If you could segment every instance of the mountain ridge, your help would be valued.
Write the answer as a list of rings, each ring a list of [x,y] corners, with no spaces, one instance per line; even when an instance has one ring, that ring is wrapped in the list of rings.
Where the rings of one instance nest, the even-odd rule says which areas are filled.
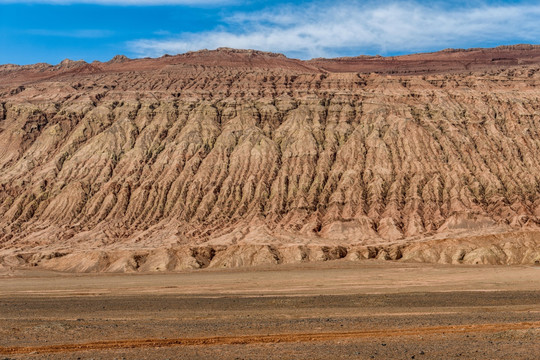
[[[304,73],[319,72],[348,72],[394,74],[409,74],[414,73],[425,74],[455,71],[484,70],[503,66],[540,64],[540,45],[521,44],[501,46],[494,48],[448,49],[435,52],[411,54],[387,57],[362,55],[354,57],[322,58],[303,60],[288,58],[283,54],[247,49],[219,48],[215,50],[199,50],[176,55],[164,55],[158,58],[142,58],[130,59],[123,55],[117,55],[107,62],[94,61],[89,64],[83,60],[74,60],[66,59],[56,65],[41,63],[26,65],[16,65],[12,64],[0,65],[0,74],[5,82],[9,81],[8,73],[18,72],[35,72],[49,72],[36,79],[49,79],[67,70],[86,73],[115,72],[156,70],[167,66],[182,65],[201,65],[219,67],[233,67],[293,70]],[[24,73],[19,82],[24,83]]]

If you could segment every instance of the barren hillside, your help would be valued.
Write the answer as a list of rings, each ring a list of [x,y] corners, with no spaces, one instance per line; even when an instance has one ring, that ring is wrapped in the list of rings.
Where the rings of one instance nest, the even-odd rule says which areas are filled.
[[[220,49],[159,58],[132,60],[119,56],[106,63],[65,61],[58,65],[0,66],[0,267],[33,266],[66,271],[155,271],[323,260],[347,257],[351,260],[367,258],[450,263],[533,263],[540,260],[540,46],[523,45],[490,49],[455,50],[390,58],[365,58],[294,60],[281,55],[248,50]]]

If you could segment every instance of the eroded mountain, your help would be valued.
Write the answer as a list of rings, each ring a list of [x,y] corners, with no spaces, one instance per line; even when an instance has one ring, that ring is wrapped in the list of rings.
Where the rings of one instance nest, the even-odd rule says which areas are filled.
[[[347,258],[351,260],[369,258],[450,263],[533,263],[540,260],[540,46],[523,45],[486,49],[456,50],[389,58],[369,57],[299,61],[275,54],[249,50],[218,49],[152,59],[128,59],[119,55],[107,63],[66,60],[58,65],[0,65],[0,268],[26,265],[65,271],[158,271],[208,267],[225,267]]]

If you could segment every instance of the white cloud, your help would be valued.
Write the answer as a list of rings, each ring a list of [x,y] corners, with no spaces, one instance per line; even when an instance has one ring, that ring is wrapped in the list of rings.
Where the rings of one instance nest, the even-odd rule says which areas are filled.
[[[375,51],[383,54],[388,51],[396,52],[419,51],[449,47],[465,47],[485,43],[500,44],[513,41],[536,42],[540,39],[540,4],[524,4],[491,6],[486,4],[469,7],[450,8],[440,5],[425,5],[413,2],[377,3],[372,2],[365,4],[353,1],[334,3],[318,2],[308,6],[291,6],[270,8],[259,12],[234,14],[224,20],[229,26],[222,29],[200,33],[184,33],[177,36],[159,39],[143,39],[132,41],[128,45],[132,51],[140,56],[159,56],[165,53],[173,54],[206,48],[212,49],[217,47],[250,48],[271,51],[283,52],[289,55],[304,58],[324,56],[338,56],[348,51]]]
[[[110,5],[133,6],[145,6],[176,5],[215,5],[232,3],[232,0],[0,0],[0,4],[12,4],[16,3],[39,4],[65,5],[80,4]]]

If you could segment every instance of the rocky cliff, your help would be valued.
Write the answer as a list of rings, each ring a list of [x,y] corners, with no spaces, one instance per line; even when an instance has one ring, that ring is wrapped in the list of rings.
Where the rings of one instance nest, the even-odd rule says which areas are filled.
[[[246,50],[220,49],[159,58],[132,60],[119,56],[106,63],[67,60],[58,65],[0,66],[0,267],[31,266],[68,271],[158,271],[209,267],[224,267],[346,258],[352,260],[368,258],[449,263],[531,264],[540,260],[540,46],[517,46],[492,49],[454,50],[392,58],[368,57],[299,61],[275,54]]]

